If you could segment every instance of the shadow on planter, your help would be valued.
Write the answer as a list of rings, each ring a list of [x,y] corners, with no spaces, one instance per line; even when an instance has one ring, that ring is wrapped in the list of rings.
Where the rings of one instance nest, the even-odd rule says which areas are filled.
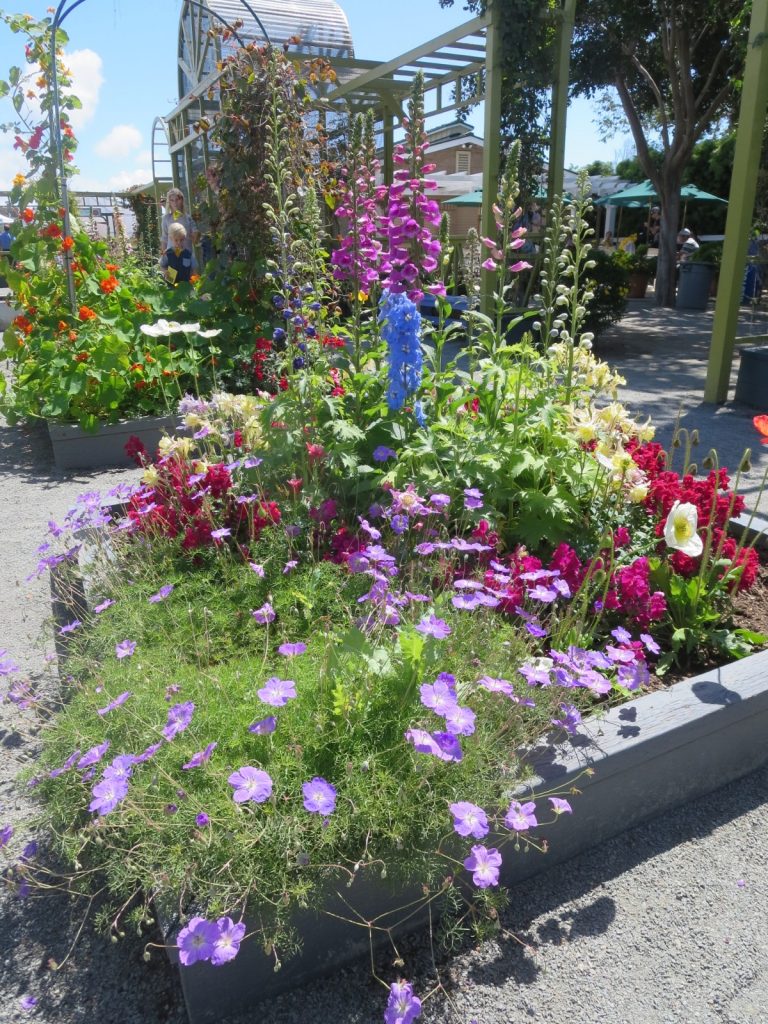
[[[134,460],[125,453],[125,445],[131,436],[137,436],[149,451],[153,453],[163,435],[173,433],[180,422],[175,414],[161,417],[146,417],[109,424],[100,425],[95,433],[88,433],[75,424],[48,423],[48,428],[57,469],[95,469],[107,467],[135,466]]]

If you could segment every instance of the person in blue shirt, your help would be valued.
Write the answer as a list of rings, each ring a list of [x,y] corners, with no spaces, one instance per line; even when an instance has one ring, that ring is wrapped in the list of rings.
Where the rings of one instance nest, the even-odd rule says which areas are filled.
[[[164,272],[165,280],[172,286],[185,282],[189,282],[194,268],[194,258],[191,248],[188,244],[186,230],[182,224],[177,222],[169,225],[168,230],[169,245],[160,260],[160,265]]]
[[[3,225],[2,233],[0,231],[0,251],[5,252],[9,251],[14,238],[10,233],[7,225]]]

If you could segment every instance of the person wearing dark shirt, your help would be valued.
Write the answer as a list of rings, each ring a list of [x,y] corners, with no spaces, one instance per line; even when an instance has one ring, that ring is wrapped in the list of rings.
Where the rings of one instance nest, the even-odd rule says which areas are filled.
[[[165,280],[172,286],[185,282],[189,282],[193,271],[194,259],[192,251],[187,245],[187,232],[183,225],[177,222],[169,225],[168,232],[169,245],[160,260],[160,265],[164,272]]]

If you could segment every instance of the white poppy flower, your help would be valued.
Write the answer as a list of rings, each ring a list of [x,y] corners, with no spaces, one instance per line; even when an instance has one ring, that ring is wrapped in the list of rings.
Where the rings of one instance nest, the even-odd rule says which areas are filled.
[[[160,319],[153,325],[140,325],[140,331],[145,334],[152,337],[163,337],[168,336],[171,332],[171,326],[168,321],[164,319]]]
[[[697,532],[698,512],[695,504],[676,501],[672,507],[665,524],[664,533],[664,538],[668,546],[681,552],[691,557],[695,557],[701,554],[703,549],[703,541]]]
[[[194,333],[198,331],[200,327],[200,323],[188,324],[181,324],[175,321],[171,321],[168,325],[169,333]]]
[[[209,329],[205,330],[198,330],[199,337],[204,338],[212,338],[217,336],[222,333],[222,329]]]

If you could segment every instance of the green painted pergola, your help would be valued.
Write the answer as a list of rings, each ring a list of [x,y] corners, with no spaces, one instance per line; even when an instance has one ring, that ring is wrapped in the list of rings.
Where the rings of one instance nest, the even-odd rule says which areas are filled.
[[[501,54],[501,0],[488,0],[486,12],[387,62],[364,61],[350,55],[327,54],[338,78],[335,84],[315,97],[317,110],[351,114],[372,110],[383,135],[383,170],[385,181],[392,181],[395,124],[403,112],[416,73],[422,72],[425,80],[425,103],[427,116],[434,116],[484,101],[483,197],[481,226],[486,236],[496,232],[492,207],[498,191],[501,156],[501,96],[503,81]],[[171,177],[178,186],[179,161],[183,162],[188,178],[192,176],[192,147],[203,145],[203,160],[207,166],[206,136],[196,126],[216,113],[217,83],[222,71],[214,65],[209,71],[214,46],[208,32],[207,13],[213,14],[214,0],[197,0],[195,18],[190,20],[187,63],[195,66],[194,85],[170,114],[157,121],[153,137],[167,140],[167,151],[162,153],[162,180]],[[541,17],[558,17],[558,43],[552,83],[552,121],[549,160],[548,196],[562,193],[569,66],[576,0],[561,0],[553,12],[546,0],[542,0]],[[481,308],[490,311],[495,275],[483,270],[481,280]],[[309,0],[294,0],[290,7],[299,8]],[[216,7],[223,10],[224,0],[215,0]]]
[[[768,107],[768,0],[753,0],[747,54],[743,82],[726,228],[704,397],[705,402],[720,403],[727,401],[745,264],[754,207],[764,124]]]

